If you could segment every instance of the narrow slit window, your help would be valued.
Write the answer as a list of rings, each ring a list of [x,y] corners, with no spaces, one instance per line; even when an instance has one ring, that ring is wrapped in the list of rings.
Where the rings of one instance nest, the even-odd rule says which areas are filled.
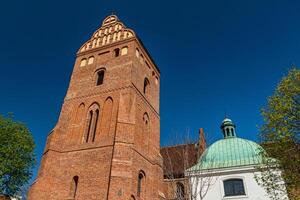
[[[230,136],[228,127],[226,130],[226,133],[227,137]]]
[[[145,176],[143,172],[140,172],[138,176],[138,181],[137,196],[139,197],[143,197],[144,186],[145,182]]]
[[[143,93],[146,94],[148,93],[150,83],[148,79],[146,77],[144,80],[144,84]]]
[[[71,197],[74,198],[76,197],[77,190],[79,177],[78,176],[74,176],[72,180],[70,194]]]
[[[97,131],[97,126],[99,115],[99,110],[97,109],[95,113],[95,121],[93,129],[93,133],[92,142],[96,141],[95,140],[95,138]]]
[[[93,111],[90,111],[89,114],[88,122],[88,126],[86,136],[86,142],[88,142],[91,128],[93,116]]]

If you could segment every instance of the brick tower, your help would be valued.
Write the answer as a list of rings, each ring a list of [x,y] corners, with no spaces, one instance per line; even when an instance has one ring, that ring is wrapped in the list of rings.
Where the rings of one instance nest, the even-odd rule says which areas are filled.
[[[68,90],[62,107],[59,119],[55,127],[48,136],[37,179],[32,185],[28,194],[29,200],[135,200],[158,200],[163,196],[160,191],[162,184],[162,159],[160,155],[160,127],[159,104],[159,80],[160,74],[158,69],[145,48],[134,32],[123,25],[114,14],[105,18],[102,25],[84,45],[78,51]]]

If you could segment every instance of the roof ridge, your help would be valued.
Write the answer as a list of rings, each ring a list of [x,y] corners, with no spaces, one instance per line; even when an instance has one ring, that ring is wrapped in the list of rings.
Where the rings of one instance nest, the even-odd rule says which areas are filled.
[[[198,142],[195,142],[191,143],[187,143],[181,144],[177,144],[169,146],[164,146],[160,147],[160,149],[167,148],[172,148],[180,146],[190,145],[194,145]]]

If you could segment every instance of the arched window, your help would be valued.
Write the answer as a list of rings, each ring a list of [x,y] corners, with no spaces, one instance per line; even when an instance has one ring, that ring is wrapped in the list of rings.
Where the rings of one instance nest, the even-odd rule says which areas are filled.
[[[224,138],[226,137],[225,129],[222,129]]]
[[[137,48],[135,54],[136,52],[136,56],[138,59],[140,54],[138,49]]]
[[[82,116],[84,113],[85,104],[83,103],[81,103],[77,109],[77,110],[75,118],[74,124],[78,124],[81,123],[82,119]]]
[[[227,137],[230,136],[229,129],[227,127],[226,131],[226,135]]]
[[[72,180],[70,191],[70,195],[73,199],[74,197],[75,199],[76,195],[78,184],[79,177],[78,176],[74,176]]]
[[[105,70],[99,70],[97,73],[97,79],[96,83],[97,87],[98,85],[102,85],[104,80],[104,78]]]
[[[142,198],[144,197],[145,183],[145,173],[142,171],[141,170],[138,176],[138,183],[137,192],[137,196]]]
[[[123,47],[121,50],[121,55],[126,55],[128,52],[128,47]]]
[[[90,56],[92,57],[89,57],[88,61],[88,65],[93,64],[94,60],[94,56]]]
[[[95,116],[96,114],[95,119],[93,130],[92,141],[93,143],[95,140],[96,133],[98,120],[99,116],[99,110],[98,108],[95,112]]]
[[[102,41],[102,45],[105,45],[106,41],[106,36],[104,36]],[[107,29],[106,28],[106,30],[107,30]]]
[[[159,77],[155,76],[155,83],[158,84],[159,79],[157,78]]]
[[[99,118],[99,107],[97,103],[94,103],[89,109],[89,111],[87,121],[87,126],[85,136],[85,142],[88,143],[90,141],[94,142],[95,140],[96,135],[97,131],[97,126]]]
[[[83,58],[80,63],[80,67],[82,67],[86,65],[87,59],[85,58]]]
[[[108,35],[107,38],[106,44],[109,44],[110,42],[110,36],[112,35]]]
[[[140,62],[143,63],[144,62],[144,58],[142,54],[140,54]]]
[[[146,94],[147,94],[150,86],[150,83],[148,79],[146,78],[145,77],[144,82],[143,93]]]
[[[148,125],[149,123],[149,117],[146,111],[143,116],[143,119],[144,125]]]
[[[177,183],[176,186],[176,195],[175,195],[177,200],[183,200],[185,195],[184,185],[181,183]]]
[[[117,35],[116,31],[113,35],[113,42],[117,41],[116,40]]]
[[[149,131],[149,117],[147,113],[144,113],[143,118],[143,132],[147,134]]]
[[[120,55],[120,49],[118,48],[117,47],[114,51],[114,56],[117,57]]]
[[[85,141],[88,142],[89,141],[89,137],[92,124],[93,115],[93,111],[91,110],[89,111],[88,124],[88,128],[87,129]]]
[[[108,97],[105,101],[102,110],[102,116],[106,116],[101,119],[101,123],[99,120],[99,131],[100,137],[104,135],[108,135],[110,134],[111,126],[112,113],[113,107],[113,99],[110,97]]]
[[[223,180],[224,188],[224,193],[226,197],[232,196],[236,196],[245,195],[245,190],[244,186],[243,179],[228,179],[224,181]]]

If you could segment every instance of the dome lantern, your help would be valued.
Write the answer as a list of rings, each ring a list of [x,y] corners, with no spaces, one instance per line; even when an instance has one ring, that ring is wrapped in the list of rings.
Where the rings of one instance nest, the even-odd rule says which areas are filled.
[[[220,127],[222,131],[223,135],[225,139],[228,138],[236,137],[235,128],[236,127],[234,123],[233,123],[231,119],[227,118],[225,118],[222,122],[221,127]]]

